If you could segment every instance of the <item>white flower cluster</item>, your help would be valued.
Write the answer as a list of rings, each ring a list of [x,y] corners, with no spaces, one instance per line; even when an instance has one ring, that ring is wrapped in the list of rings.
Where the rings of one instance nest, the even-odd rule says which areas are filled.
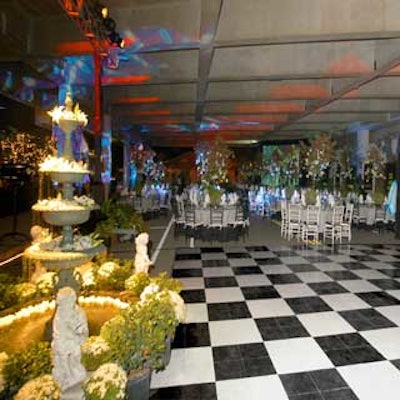
[[[109,351],[111,349],[110,348],[107,342],[100,336],[90,336],[86,341],[81,347],[82,352],[89,355],[97,356],[105,353]]]
[[[43,241],[32,246],[33,250],[42,251],[67,252],[65,251],[84,251],[93,248],[97,246],[101,243],[101,240],[94,239],[91,235],[82,236],[80,235],[74,235],[73,239],[73,243],[68,245],[62,245],[62,236],[57,237],[53,239],[51,238]]]
[[[129,305],[128,303],[124,302],[117,298],[110,297],[104,296],[90,296],[86,297],[80,296],[78,299],[79,303],[81,306],[93,304],[97,305],[106,306],[112,306],[117,308],[124,309],[128,307]]]
[[[112,390],[113,396],[113,400],[123,400],[125,396],[127,380],[127,374],[118,364],[112,363],[107,363],[100,366],[84,383],[83,387],[86,394],[90,396],[91,399],[97,399],[101,400],[111,398],[110,393]]]
[[[91,172],[87,169],[87,165],[82,161],[67,160],[61,157],[48,156],[39,166],[40,171],[45,172],[72,172],[87,173]]]
[[[94,200],[88,198],[89,197],[83,196],[87,198],[80,202],[78,197],[73,200],[59,199],[47,199],[39,200],[32,208],[33,210],[38,211],[82,211],[87,209],[91,209],[95,208],[95,204]]]
[[[108,278],[113,272],[115,269],[119,268],[119,265],[116,263],[112,261],[107,261],[102,264],[98,270],[98,275],[99,275],[104,278]]]
[[[48,374],[29,381],[24,385],[23,385],[14,398],[16,400],[56,400],[60,399],[60,387],[51,375]]]

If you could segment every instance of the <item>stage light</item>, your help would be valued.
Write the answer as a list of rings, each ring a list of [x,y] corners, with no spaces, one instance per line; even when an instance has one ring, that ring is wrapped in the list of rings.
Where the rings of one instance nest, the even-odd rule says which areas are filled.
[[[106,19],[108,17],[109,13],[108,8],[104,6],[101,9],[101,13],[104,19]]]

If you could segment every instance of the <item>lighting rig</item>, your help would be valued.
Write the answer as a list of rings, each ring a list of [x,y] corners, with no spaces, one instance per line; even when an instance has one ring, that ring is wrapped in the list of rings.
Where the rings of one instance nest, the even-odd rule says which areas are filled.
[[[110,17],[108,8],[103,4],[95,0],[58,0],[66,12],[77,24],[91,43],[95,50],[99,54],[104,57],[108,57],[110,53],[110,48],[115,47],[123,48],[125,44],[124,40],[116,30],[116,23],[114,19]]]

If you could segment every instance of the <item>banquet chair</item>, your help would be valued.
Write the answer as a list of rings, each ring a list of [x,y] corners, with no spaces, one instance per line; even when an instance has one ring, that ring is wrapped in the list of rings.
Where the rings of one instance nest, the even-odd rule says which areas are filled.
[[[281,206],[281,236],[286,239],[288,235],[288,204],[286,200],[283,200],[280,202]]]
[[[198,233],[199,233],[199,229],[202,225],[202,223],[196,219],[196,214],[195,209],[191,208],[187,208],[186,210],[185,208],[184,215],[185,219],[184,226],[185,237],[197,237]]]
[[[288,239],[290,240],[295,236],[296,236],[298,241],[301,237],[302,226],[301,221],[301,205],[299,204],[289,204],[288,215]]]
[[[360,212],[360,208],[358,205],[357,207],[353,209],[353,221],[358,230],[359,229],[361,225],[366,225],[367,221],[367,219],[366,215],[365,215]]]
[[[306,220],[302,227],[302,240],[307,241],[311,238],[316,243],[319,237],[320,219],[320,207],[313,205],[308,205],[306,212]]]
[[[349,243],[350,242],[352,238],[352,224],[353,220],[354,204],[350,203],[349,202],[346,206],[344,214],[343,221],[341,224],[341,238],[343,239],[347,239]]]
[[[214,239],[220,238],[222,236],[221,234],[224,227],[223,222],[224,214],[224,210],[221,208],[215,208],[211,207],[210,210],[210,222],[209,226],[211,242]]]
[[[248,229],[250,224],[249,219],[250,218],[245,218],[244,212],[242,207],[237,205],[236,210],[235,216],[235,220],[232,225],[232,226],[238,237],[242,234],[243,234],[243,239],[247,234],[248,236]]]
[[[343,221],[344,210],[345,206],[334,206],[333,209],[331,219],[330,221],[326,221],[323,228],[323,240],[325,243],[326,239],[331,239],[333,245],[337,238],[341,244],[342,240],[342,232],[341,225]]]
[[[386,210],[382,207],[376,207],[375,212],[374,226],[378,229],[379,234],[385,229],[387,225],[386,218]]]

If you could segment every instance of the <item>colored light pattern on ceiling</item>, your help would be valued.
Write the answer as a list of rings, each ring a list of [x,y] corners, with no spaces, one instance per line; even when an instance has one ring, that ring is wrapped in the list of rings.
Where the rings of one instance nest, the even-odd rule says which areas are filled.
[[[304,99],[325,98],[329,98],[330,94],[327,89],[320,85],[314,84],[298,84],[296,85],[281,85],[274,87],[270,90],[269,94],[272,99]]]
[[[143,104],[160,102],[160,98],[157,96],[140,96],[138,97],[122,97],[117,99],[112,103],[115,104]]]
[[[239,113],[275,113],[273,112],[280,113],[299,113],[304,111],[303,107],[296,103],[276,103],[272,104],[242,104],[235,107],[235,111]]]

